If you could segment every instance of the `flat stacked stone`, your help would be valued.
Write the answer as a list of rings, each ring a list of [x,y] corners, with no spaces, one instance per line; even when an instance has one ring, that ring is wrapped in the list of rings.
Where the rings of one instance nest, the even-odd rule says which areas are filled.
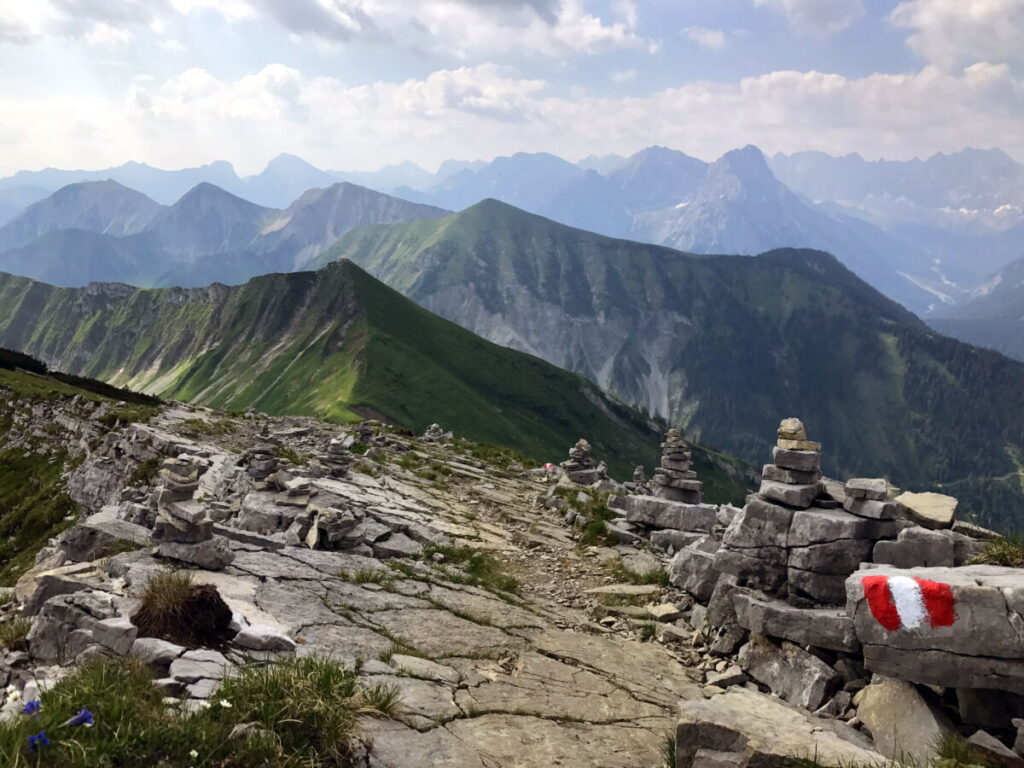
[[[214,521],[205,505],[192,497],[197,489],[201,467],[184,456],[175,459],[168,459],[163,462],[159,474],[160,486],[156,493],[157,511],[152,538],[157,544],[157,555],[209,570],[221,570],[233,561],[234,555],[223,538],[214,535],[213,530]]]
[[[569,449],[569,459],[561,464],[569,480],[580,485],[589,485],[607,478],[607,473],[603,462],[599,462],[593,457],[591,444],[585,439],[581,439]]]
[[[352,456],[348,449],[348,438],[332,438],[328,445],[326,458],[323,461],[327,468],[327,476],[334,478],[342,478],[347,475],[352,461]]]
[[[673,428],[667,431],[665,439],[661,444],[662,453],[661,466],[655,469],[653,480],[655,496],[662,499],[689,504],[702,504],[701,482],[696,479],[696,474],[691,468],[692,457],[689,449],[678,430]]]
[[[820,443],[809,441],[803,423],[797,418],[787,418],[781,422],[777,432],[777,443],[773,451],[773,464],[764,465],[759,493],[766,499],[797,509],[806,509],[811,507],[819,492],[821,477],[820,465],[821,451]]]
[[[277,471],[279,462],[275,455],[276,447],[270,443],[259,443],[251,448],[246,455],[248,459],[248,474],[255,482],[261,482]]]

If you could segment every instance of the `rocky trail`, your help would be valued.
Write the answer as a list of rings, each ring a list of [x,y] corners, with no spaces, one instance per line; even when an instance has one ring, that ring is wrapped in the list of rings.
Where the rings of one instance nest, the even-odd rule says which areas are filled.
[[[1006,765],[1019,765],[1024,719],[1019,569],[972,564],[992,532],[955,522],[955,499],[934,494],[904,494],[893,500],[885,479],[852,479],[844,484],[820,477],[820,444],[809,441],[799,420],[785,420],[759,492],[742,507],[704,504],[685,440],[671,429],[651,481],[638,469],[630,483],[615,483],[582,439],[561,465],[530,469],[513,453],[456,438],[434,425],[420,438],[373,421],[345,428],[311,419],[223,413],[172,403],[137,420],[114,418],[107,405],[75,400],[15,402],[7,441],[38,452],[74,446],[65,484],[83,515],[41,551],[5,610],[31,618],[24,648],[0,656],[0,675],[10,687],[0,720],[17,716],[20,700],[55,685],[76,665],[99,656],[132,656],[148,664],[168,706],[187,714],[210,706],[222,681],[244,666],[306,656],[326,657],[356,671],[364,686],[395,693],[395,706],[358,717],[357,764],[369,768],[566,766],[596,768],[786,765],[802,757],[827,765],[878,764],[909,749],[931,760],[940,734],[952,732]],[[223,635],[190,647],[144,632],[138,595],[169,568],[186,570],[196,585],[211,585],[225,605]]]
[[[521,471],[507,472],[461,452],[452,444],[421,442],[381,430],[377,444],[340,479],[316,478],[318,494],[348,499],[382,517],[397,519],[420,540],[443,542],[441,551],[423,560],[286,546],[274,536],[216,525],[234,557],[220,570],[195,569],[195,582],[213,584],[242,623],[259,627],[271,639],[253,644],[282,650],[229,649],[182,671],[183,649],[149,650],[167,688],[199,701],[212,694],[216,681],[250,654],[316,654],[357,666],[365,680],[395,685],[401,697],[394,719],[364,717],[359,731],[371,766],[659,766],[676,721],[675,708],[681,698],[702,698],[699,673],[681,663],[677,653],[657,642],[641,642],[628,618],[598,621],[602,602],[587,589],[615,587],[610,564],[622,560],[614,547],[579,548],[558,515],[533,503],[548,484]],[[340,433],[335,427],[306,420],[229,419],[176,404],[145,425],[132,425],[118,448],[92,458],[77,472],[88,477],[89,499],[98,510],[19,583],[18,596],[38,605],[65,591],[109,596],[107,613],[129,613],[134,592],[167,563],[145,548],[91,561],[99,542],[145,534],[143,527],[125,520],[126,497],[142,499],[146,490],[124,491],[121,480],[148,454],[200,457],[207,467],[195,496],[228,497],[224,489],[239,480],[233,464],[264,430],[296,455]],[[440,552],[469,546],[492,554],[502,575],[518,581],[515,592],[480,585]],[[45,605],[29,646],[55,664],[87,650],[58,646],[57,635],[76,631],[68,625],[49,621]],[[629,603],[647,603],[661,595],[661,587],[625,585]],[[628,559],[640,550],[618,547]]]

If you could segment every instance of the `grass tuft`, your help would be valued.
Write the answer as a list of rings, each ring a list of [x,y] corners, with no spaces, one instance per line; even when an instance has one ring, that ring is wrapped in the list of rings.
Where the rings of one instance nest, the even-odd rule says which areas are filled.
[[[167,708],[146,667],[135,659],[98,660],[81,667],[42,696],[42,709],[39,717],[22,717],[0,725],[0,764],[10,768],[44,765],[56,768],[126,768],[130,766],[159,766],[163,768],[343,768],[351,763],[358,714],[393,711],[398,700],[386,690],[374,687],[361,691],[355,673],[329,660],[309,657],[265,665],[250,665],[226,680],[210,701],[211,707],[186,717]],[[85,707],[91,710],[95,720],[94,727],[60,727],[62,723]],[[28,736],[45,729],[51,743],[35,754],[28,749]],[[232,737],[233,729],[245,725],[246,738]]]
[[[378,682],[370,685],[364,685],[360,694],[366,708],[371,713],[389,717],[394,717],[401,699],[400,689],[396,685]]]
[[[440,554],[444,557],[444,564],[457,566],[465,577],[454,576],[450,569],[446,569],[446,578],[457,583],[463,583],[488,589],[511,593],[517,593],[520,587],[518,580],[503,572],[501,562],[487,552],[468,546],[453,546],[431,545],[424,549],[423,559],[428,562],[432,562],[433,555]]]
[[[969,564],[985,564],[1019,568],[1024,567],[1024,535],[1013,535],[1003,538],[995,539],[985,542],[984,548],[970,559]]]
[[[0,645],[10,650],[25,650],[26,646],[25,642],[31,626],[31,620],[26,617],[14,617],[0,624]]]
[[[139,636],[159,638],[191,647],[206,645],[220,645],[226,638],[232,613],[213,585],[194,584],[191,572],[184,570],[165,570],[156,574],[138,594],[141,606],[131,620],[139,629]]]

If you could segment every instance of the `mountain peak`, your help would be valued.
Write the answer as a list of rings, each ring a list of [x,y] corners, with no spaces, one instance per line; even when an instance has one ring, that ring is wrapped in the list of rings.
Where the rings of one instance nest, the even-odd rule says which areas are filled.
[[[291,172],[300,171],[309,171],[320,172],[320,170],[302,158],[296,155],[288,153],[281,153],[269,161],[262,173],[287,171]]]

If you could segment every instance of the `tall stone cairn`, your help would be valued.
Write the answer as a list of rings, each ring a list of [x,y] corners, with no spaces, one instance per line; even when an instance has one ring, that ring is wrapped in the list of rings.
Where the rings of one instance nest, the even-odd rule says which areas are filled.
[[[696,479],[696,472],[691,469],[691,452],[678,430],[669,429],[661,446],[662,451],[661,466],[655,469],[652,481],[654,485],[654,495],[665,500],[694,504],[702,504],[702,483]]]
[[[194,499],[194,495],[197,490],[201,466],[187,456],[163,460],[159,474],[161,485],[156,492],[157,514],[152,538],[157,544],[157,555],[209,570],[219,570],[230,564],[234,558],[234,554],[228,547],[225,540],[213,533],[213,520],[206,505]]]
[[[781,422],[777,432],[777,442],[773,452],[773,464],[768,464],[763,467],[761,484],[759,493],[768,500],[798,509],[810,509],[819,492],[821,477],[821,443],[807,440],[807,433],[803,423],[798,418],[786,418]]]

